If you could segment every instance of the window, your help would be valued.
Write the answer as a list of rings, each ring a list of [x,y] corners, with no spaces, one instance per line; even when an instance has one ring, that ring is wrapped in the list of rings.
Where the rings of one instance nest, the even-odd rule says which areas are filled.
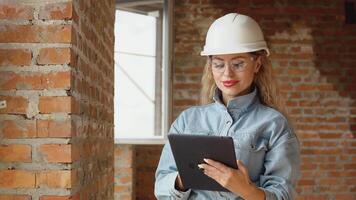
[[[168,130],[169,116],[169,76],[170,51],[169,46],[169,9],[168,0],[116,0],[117,4],[115,27],[115,80],[114,103],[114,126],[115,138],[118,143],[162,143]]]

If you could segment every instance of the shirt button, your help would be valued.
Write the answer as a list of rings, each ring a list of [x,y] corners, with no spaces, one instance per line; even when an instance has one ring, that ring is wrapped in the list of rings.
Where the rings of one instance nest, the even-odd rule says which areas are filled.
[[[227,121],[226,124],[230,124],[231,122],[232,121]]]

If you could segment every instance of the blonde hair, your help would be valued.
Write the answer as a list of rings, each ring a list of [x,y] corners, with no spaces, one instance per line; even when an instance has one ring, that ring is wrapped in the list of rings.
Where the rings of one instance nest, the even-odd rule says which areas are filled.
[[[264,50],[260,51],[252,52],[250,54],[255,57],[260,57],[261,61],[261,66],[258,73],[255,76],[253,82],[258,89],[258,94],[260,101],[262,104],[273,108],[277,110],[283,114],[288,119],[287,111],[283,100],[278,88],[278,84],[275,80],[273,72],[272,65],[269,59],[268,59]],[[205,66],[202,78],[202,87],[200,99],[201,104],[208,104],[213,102],[213,97],[216,86],[211,69],[211,60],[208,56],[207,62]]]

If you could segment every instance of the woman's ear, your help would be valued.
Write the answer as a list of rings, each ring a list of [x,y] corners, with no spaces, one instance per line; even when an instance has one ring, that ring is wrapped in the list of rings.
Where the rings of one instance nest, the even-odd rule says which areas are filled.
[[[261,56],[259,56],[256,61],[255,64],[255,68],[254,72],[256,75],[259,71],[262,65],[262,60]]]

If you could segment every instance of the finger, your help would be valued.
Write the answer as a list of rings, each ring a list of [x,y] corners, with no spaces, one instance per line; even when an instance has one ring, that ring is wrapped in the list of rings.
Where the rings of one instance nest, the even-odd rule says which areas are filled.
[[[184,186],[178,173],[176,180],[175,185],[176,186],[178,187],[176,188],[183,189],[184,189]]]
[[[204,171],[217,171],[221,172],[221,171],[213,166],[212,166],[208,164],[199,164],[198,167]]]
[[[220,172],[224,172],[222,170],[217,168],[214,166],[207,163],[202,163],[204,164],[199,164],[198,167],[204,170],[218,170]]]
[[[205,162],[210,165],[214,167],[223,172],[227,172],[229,168],[230,167],[228,167],[225,165],[219,162],[209,159],[204,159]]]
[[[219,177],[223,176],[224,173],[219,170],[216,168],[208,164],[200,164],[197,166],[201,169],[203,169],[203,172],[206,174],[213,175],[215,177]]]
[[[239,160],[235,160],[237,161],[238,169],[241,170],[242,173],[247,175],[248,173],[248,171],[246,167],[243,163],[243,162]]]
[[[211,178],[221,185],[221,186],[226,187],[228,183],[228,179],[230,179],[225,175],[227,175],[226,173],[219,171],[215,168],[212,168],[208,170],[204,170],[204,174]]]
[[[179,174],[178,173],[177,178],[178,182],[181,183],[182,183],[181,179]]]
[[[219,171],[215,168],[209,167],[211,168],[207,168],[203,170],[204,174],[213,179],[219,183],[221,182],[221,172]]]

